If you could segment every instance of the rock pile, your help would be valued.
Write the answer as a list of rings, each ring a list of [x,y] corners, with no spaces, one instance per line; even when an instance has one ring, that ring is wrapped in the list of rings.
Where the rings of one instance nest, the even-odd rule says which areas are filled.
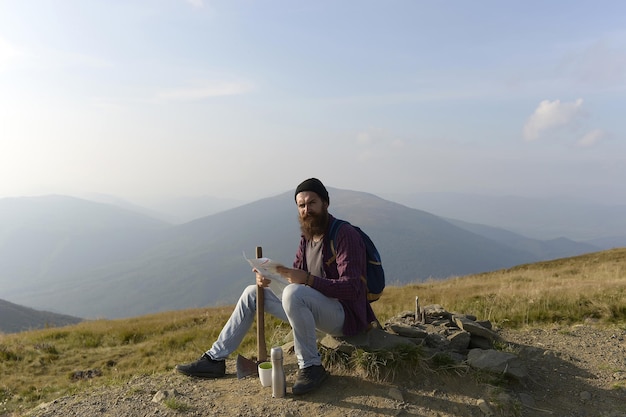
[[[89,379],[102,376],[102,371],[99,369],[88,369],[90,370],[80,371],[76,371],[71,374],[70,377],[71,380],[80,380]]]
[[[366,333],[351,337],[336,338],[328,335],[321,340],[321,344],[327,348],[340,350],[349,353],[358,348],[368,351],[390,349],[400,344],[415,344],[421,346],[427,356],[444,355],[457,364],[466,364],[476,369],[524,380],[528,375],[525,366],[515,354],[494,350],[495,342],[502,340],[488,320],[479,320],[474,316],[449,312],[439,305],[428,305],[421,309],[416,301],[416,310],[404,312],[388,320],[383,326],[374,328]]]

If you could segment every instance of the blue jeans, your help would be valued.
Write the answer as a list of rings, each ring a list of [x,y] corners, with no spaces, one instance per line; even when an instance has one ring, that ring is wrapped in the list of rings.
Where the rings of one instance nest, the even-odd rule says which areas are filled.
[[[282,320],[290,323],[294,334],[294,347],[300,369],[315,365],[321,365],[321,358],[317,348],[316,335],[316,328],[332,336],[341,336],[345,316],[343,307],[337,299],[326,297],[318,291],[308,286],[296,284],[290,284],[282,292],[282,302],[270,288],[264,288],[264,311]],[[232,314],[211,348],[206,353],[215,360],[226,359],[239,345],[250,328],[256,316],[256,285],[249,285],[242,293]]]

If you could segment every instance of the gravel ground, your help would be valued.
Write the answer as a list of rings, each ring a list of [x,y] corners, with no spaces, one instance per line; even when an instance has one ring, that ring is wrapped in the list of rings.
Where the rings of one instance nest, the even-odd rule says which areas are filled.
[[[429,373],[390,383],[368,381],[353,376],[333,374],[319,390],[301,397],[294,397],[289,393],[296,373],[295,357],[287,355],[285,364],[288,375],[288,396],[283,399],[271,398],[271,388],[263,388],[257,378],[236,379],[235,360],[227,360],[227,378],[211,380],[193,379],[174,373],[136,377],[125,385],[94,389],[72,396],[59,398],[22,414],[34,417],[71,416],[83,417],[162,416],[342,416],[397,416],[446,417],[493,416],[626,417],[626,330],[601,328],[589,324],[564,328],[558,327],[500,332],[512,351],[525,361],[530,375],[526,381],[505,381],[490,375],[481,375],[471,371]]]

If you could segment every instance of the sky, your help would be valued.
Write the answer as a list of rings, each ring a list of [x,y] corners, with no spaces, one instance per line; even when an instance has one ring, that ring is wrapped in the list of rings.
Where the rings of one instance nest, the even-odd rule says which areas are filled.
[[[174,197],[212,196],[250,201],[291,190],[303,179],[318,176],[327,186],[375,193],[457,192],[490,195],[569,196],[612,204],[626,204],[626,11],[626,1],[446,1],[394,0],[390,1],[114,0],[0,0],[0,198],[27,195],[100,193],[143,204]]]

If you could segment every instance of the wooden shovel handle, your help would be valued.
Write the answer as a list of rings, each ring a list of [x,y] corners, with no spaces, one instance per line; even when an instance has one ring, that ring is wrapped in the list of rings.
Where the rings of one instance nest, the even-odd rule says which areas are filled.
[[[257,306],[256,310],[257,314],[257,341],[258,361],[263,362],[267,360],[267,350],[265,336],[264,309],[264,288],[260,286],[257,286],[256,297]],[[262,247],[258,246],[256,248],[256,258],[262,258]]]

